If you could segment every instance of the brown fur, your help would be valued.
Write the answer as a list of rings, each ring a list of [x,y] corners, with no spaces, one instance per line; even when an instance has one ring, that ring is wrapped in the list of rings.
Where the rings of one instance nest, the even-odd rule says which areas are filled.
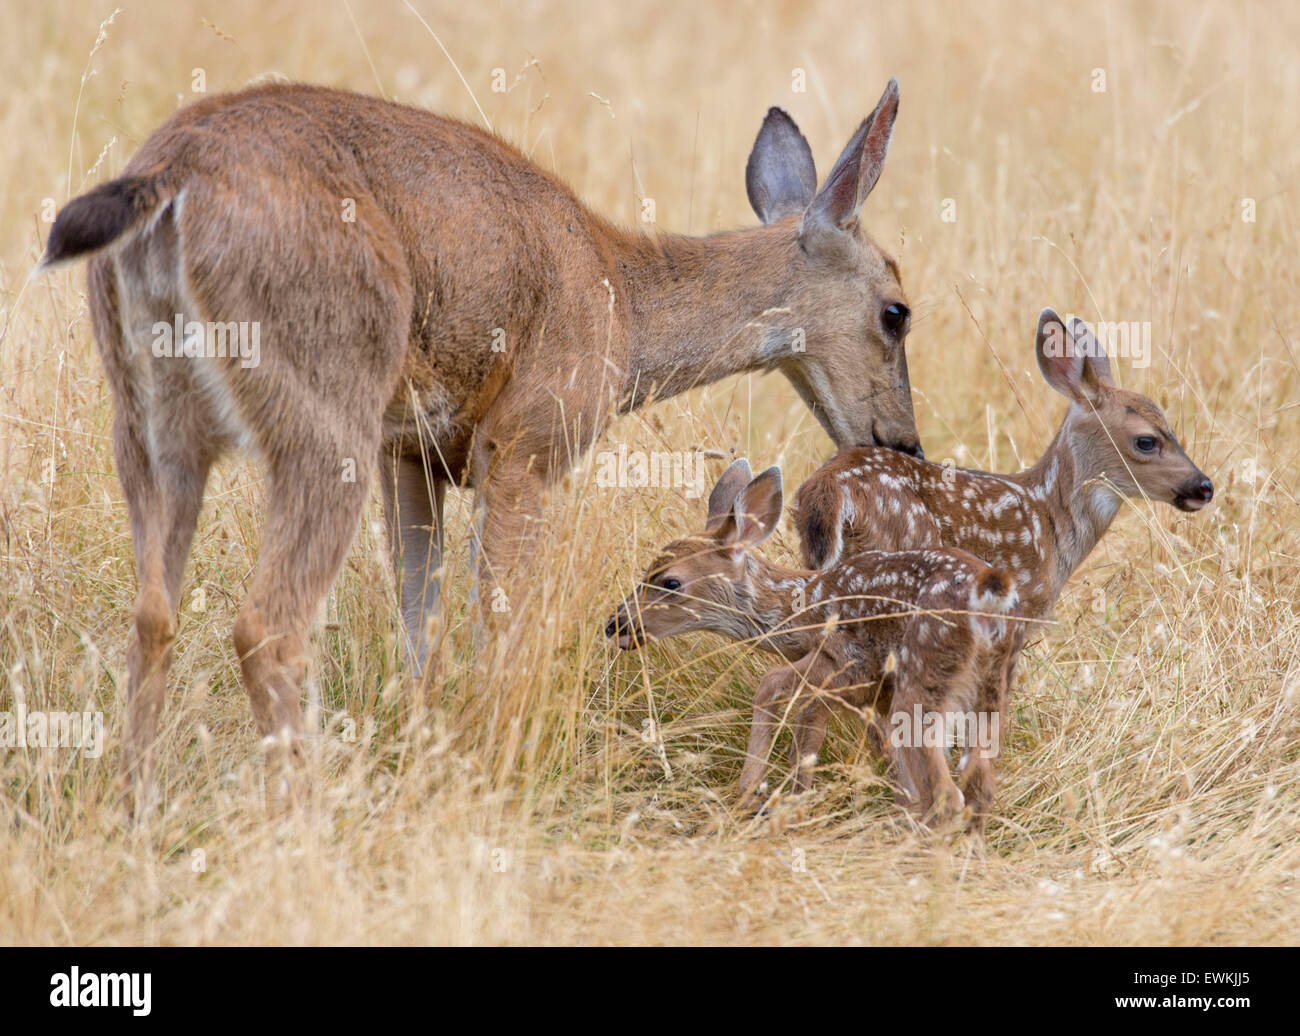
[[[918,705],[926,714],[977,713],[996,717],[998,744],[1005,725],[1019,616],[1012,579],[964,551],[941,548],[890,553],[871,551],[849,556],[828,571],[787,568],[770,560],[757,549],[779,521],[782,499],[779,469],[772,468],[750,481],[748,464],[742,459],[726,470],[711,496],[705,533],[669,544],[650,565],[638,589],[619,606],[605,630],[624,647],[693,630],[713,631],[781,655],[788,662],[770,671],[757,686],[749,747],[739,789],[744,802],[760,791],[774,735],[788,719],[792,732],[791,762],[795,791],[807,790],[832,709],[845,708],[867,718],[876,744],[892,743],[893,728]],[[991,809],[994,791],[991,757],[971,751],[963,771],[964,791],[952,780],[942,745],[896,745],[891,758],[908,804],[925,820],[944,825],[966,804],[978,830]]]
[[[780,370],[788,375],[839,445],[877,441],[918,451],[902,343],[906,326],[882,327],[881,309],[904,299],[892,263],[858,227],[857,213],[880,172],[898,104],[893,82],[828,178],[828,188],[813,196],[811,156],[789,146],[798,131],[783,113],[769,113],[751,159],[750,186],[768,226],[704,238],[642,235],[616,228],[585,208],[568,188],[505,142],[472,126],[370,97],[303,85],[267,85],[198,102],[176,113],[147,139],[119,179],[72,201],[55,222],[43,266],[90,253],[90,302],[95,334],[116,401],[115,454],[132,522],[140,587],[131,657],[128,769],[147,780],[183,569],[210,465],[225,451],[246,446],[264,461],[270,478],[263,552],[233,632],[254,714],[263,733],[298,732],[308,620],[333,581],[356,529],[371,475],[380,470],[410,654],[422,665],[439,593],[443,498],[448,484],[465,483],[479,491],[480,580],[503,586],[541,509],[543,492],[600,433],[612,413],[744,370]],[[179,313],[187,320],[259,322],[261,365],[245,368],[237,360],[156,358],[150,353],[150,327]],[[796,327],[806,333],[806,352],[789,349]],[[348,461],[355,464],[356,482],[341,481]]]

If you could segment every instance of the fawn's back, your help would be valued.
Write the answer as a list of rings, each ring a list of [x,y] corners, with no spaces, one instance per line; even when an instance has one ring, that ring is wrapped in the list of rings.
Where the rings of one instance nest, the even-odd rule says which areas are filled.
[[[916,684],[927,708],[937,712],[973,710],[978,685],[1005,667],[1021,612],[1017,590],[1010,575],[964,550],[948,548],[893,551],[870,550],[845,557],[810,580],[806,587],[807,607],[793,616],[791,623],[834,632],[844,643],[822,648],[842,655],[853,687],[837,694],[851,705],[872,705],[884,715],[889,712],[894,673]]]
[[[802,558],[812,568],[834,568],[846,557],[865,550],[908,551],[941,544],[956,547],[1016,576],[1026,612],[1038,612],[1048,591],[1046,581],[1033,579],[1034,573],[1053,562],[1054,542],[1043,534],[1051,528],[1045,496],[1005,476],[918,461],[879,447],[844,448],[803,484],[798,495],[797,510]]]

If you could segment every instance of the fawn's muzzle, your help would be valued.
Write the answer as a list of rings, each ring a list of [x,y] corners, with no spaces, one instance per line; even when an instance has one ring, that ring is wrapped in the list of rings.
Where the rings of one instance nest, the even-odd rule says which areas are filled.
[[[1214,491],[1212,482],[1209,478],[1199,473],[1191,479],[1180,488],[1174,498],[1174,505],[1181,510],[1187,512],[1193,512],[1202,508],[1212,500]]]
[[[605,635],[611,639],[615,639],[621,649],[629,649],[640,646],[642,642],[640,631],[627,612],[624,606],[620,605],[608,622],[605,627]]]

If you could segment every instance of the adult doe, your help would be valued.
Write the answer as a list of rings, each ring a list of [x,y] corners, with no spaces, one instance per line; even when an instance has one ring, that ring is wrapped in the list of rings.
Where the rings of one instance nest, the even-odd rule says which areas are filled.
[[[422,667],[439,591],[445,489],[462,482],[479,493],[480,584],[502,585],[541,511],[543,492],[600,433],[613,413],[742,371],[781,370],[839,445],[880,443],[919,454],[903,342],[910,321],[896,265],[859,226],[859,210],[881,174],[900,98],[894,80],[849,142],[819,192],[810,148],[790,117],[774,107],[764,121],[745,170],[748,195],[764,226],[701,238],[630,233],[589,212],[566,186],[501,139],[466,124],[371,97],[304,85],[266,85],[200,101],[175,113],[149,137],[118,177],[69,202],[55,222],[41,267],[97,252],[88,269],[93,330],[117,406],[113,447],[133,530],[139,589],[129,662],[127,770],[147,780],[173,638],[179,589],[210,466],[231,448],[248,448],[268,469],[267,517],[260,559],[233,633],[255,719],[264,733],[298,732],[309,619],[337,576],[377,470],[383,491],[409,654]],[[212,346],[219,330],[247,320],[260,329],[257,365]],[[179,358],[152,355],[153,327],[174,322],[201,329]]]
[[[696,629],[715,632],[781,655],[787,662],[767,672],[756,689],[750,739],[740,785],[741,801],[755,805],[775,733],[787,717],[792,731],[791,764],[796,792],[806,790],[833,708],[857,712],[889,747],[894,771],[909,806],[924,820],[943,826],[968,805],[974,830],[981,830],[995,797],[992,760],[998,755],[1005,723],[1019,617],[1016,592],[1010,575],[961,550],[940,548],[895,552],[869,551],[845,557],[825,572],[779,566],[757,549],[779,523],[783,501],[780,471],[774,466],[753,479],[743,458],[726,469],[711,494],[704,533],[669,543],[651,563],[638,587],[619,605],[605,630],[623,648]],[[959,788],[949,772],[946,748],[954,724],[988,735],[978,743],[969,740],[961,764],[963,787]]]

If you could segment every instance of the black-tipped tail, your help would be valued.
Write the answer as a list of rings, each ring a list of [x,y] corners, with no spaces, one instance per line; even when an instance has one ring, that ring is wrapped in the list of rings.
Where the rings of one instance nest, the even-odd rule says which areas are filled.
[[[797,499],[797,526],[801,541],[801,553],[806,566],[817,569],[824,569],[837,560],[843,548],[843,530],[841,526],[842,493],[848,492],[847,487],[839,487],[834,478],[814,475],[800,489]]]
[[[59,213],[51,231],[44,254],[37,269],[41,271],[59,263],[81,257],[108,246],[142,221],[157,205],[159,199],[154,180],[142,177],[124,177],[101,185],[69,202]]]
[[[1010,581],[1006,573],[997,569],[988,569],[979,577],[977,585],[978,591],[981,595],[993,598],[1001,598],[1007,594],[1011,587]]]
[[[1008,613],[1018,605],[1019,597],[1012,576],[1006,571],[994,568],[987,568],[977,577],[972,599],[972,605],[975,610]]]

